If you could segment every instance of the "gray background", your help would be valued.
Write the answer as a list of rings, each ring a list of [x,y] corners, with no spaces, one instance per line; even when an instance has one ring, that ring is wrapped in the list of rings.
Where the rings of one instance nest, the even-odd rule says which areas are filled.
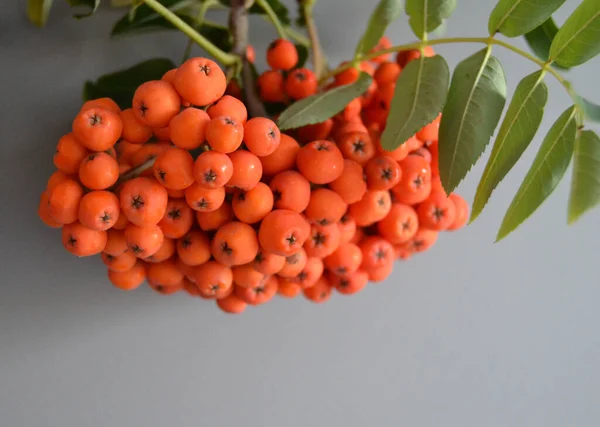
[[[99,259],[76,259],[62,249],[59,232],[44,227],[35,215],[39,196],[53,167],[51,160],[57,138],[69,130],[71,119],[79,108],[82,81],[161,54],[179,60],[185,41],[179,33],[152,35],[115,41],[107,37],[112,22],[123,12],[104,10],[91,20],[72,21],[64,1],[58,1],[45,31],[30,26],[24,16],[24,1],[11,0],[0,12],[1,104],[0,185],[0,425],[4,427],[39,426],[314,426],[593,426],[600,421],[599,385],[600,332],[598,240],[600,212],[596,210],[570,229],[565,225],[568,180],[518,232],[499,244],[493,244],[498,225],[542,138],[538,137],[517,168],[499,188],[481,219],[461,232],[443,235],[435,249],[398,267],[392,278],[353,297],[336,296],[323,306],[281,299],[237,317],[223,315],[212,304],[183,296],[161,297],[147,288],[128,294],[116,290],[105,280],[105,271]],[[334,62],[348,58],[375,1],[322,0],[316,11],[324,46]],[[461,0],[446,35],[484,35],[493,1]],[[600,63],[597,59],[573,74],[578,89],[599,102],[597,79]],[[520,77],[534,70],[529,64],[498,48],[513,90]],[[552,79],[548,80],[552,94],[544,125],[547,129],[569,100]],[[258,19],[252,35],[261,65],[266,44],[275,33]],[[439,48],[453,66],[477,46]],[[483,162],[461,186],[459,192],[471,201]],[[413,40],[404,17],[389,33],[396,42]],[[570,0],[558,17],[561,21],[577,2]]]

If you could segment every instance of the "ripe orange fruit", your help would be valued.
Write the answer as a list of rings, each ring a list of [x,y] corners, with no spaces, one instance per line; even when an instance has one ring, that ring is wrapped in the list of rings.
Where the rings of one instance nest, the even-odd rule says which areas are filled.
[[[295,67],[298,62],[298,53],[294,44],[287,40],[283,39],[277,39],[270,44],[267,50],[267,64],[274,70],[279,70],[288,71]]]
[[[94,230],[84,227],[80,222],[75,222],[65,225],[62,229],[62,242],[64,247],[73,254],[80,257],[96,255],[102,252],[106,244],[107,239],[107,235],[105,231]]]
[[[168,203],[168,194],[165,188],[152,178],[140,177],[124,182],[120,192],[120,201],[123,212],[131,223],[141,227],[149,226],[158,224],[163,217]]]
[[[180,96],[171,84],[163,80],[156,80],[146,82],[139,86],[135,92],[132,103],[132,108],[138,121],[144,125],[153,128],[163,128],[168,126],[171,119],[179,113],[181,104]]]
[[[86,227],[95,230],[107,230],[113,226],[117,220],[120,213],[120,209],[118,197],[113,193],[106,191],[93,191],[84,195],[80,201],[78,217],[80,223]]]
[[[73,134],[79,143],[85,147],[93,151],[104,151],[109,149],[118,141],[121,136],[123,124],[118,114],[107,110],[96,108],[91,108],[82,111],[76,116],[73,122],[72,127]]]
[[[258,241],[255,230],[249,225],[239,222],[234,221],[224,225],[218,229],[212,241],[212,253],[215,260],[225,265],[242,265],[252,262],[258,252]]]
[[[227,85],[226,76],[218,64],[211,60],[206,58],[197,57],[189,59],[180,66],[175,74],[173,83],[178,93],[187,101],[196,106],[203,106],[208,105],[216,101],[224,95]]]
[[[279,209],[271,212],[263,219],[259,229],[258,237],[262,248],[271,253],[283,256],[288,256],[300,250],[310,233],[310,227],[307,221],[298,213],[290,210]]]
[[[320,141],[314,141],[306,145],[300,149],[297,155],[296,163],[299,171],[311,182],[315,184],[327,184],[337,179],[343,173],[344,163],[342,154],[335,144],[325,139]]]

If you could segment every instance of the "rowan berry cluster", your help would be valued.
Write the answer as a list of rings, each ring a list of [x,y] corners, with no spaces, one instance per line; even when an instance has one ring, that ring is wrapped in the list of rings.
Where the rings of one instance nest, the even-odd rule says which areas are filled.
[[[227,80],[219,65],[207,58],[193,58],[165,74],[161,80],[145,82],[136,90],[131,108],[122,110],[109,97],[86,102],[73,121],[72,132],[60,138],[54,158],[56,168],[40,198],[39,215],[49,227],[61,228],[64,248],[78,256],[100,255],[113,285],[124,290],[133,290],[146,281],[158,293],[171,294],[182,290],[199,298],[214,299],[223,312],[242,313],[248,305],[264,304],[277,294],[290,298],[301,294],[315,302],[327,301],[333,289],[343,294],[354,294],[371,282],[381,282],[390,275],[395,261],[426,250],[436,242],[439,231],[460,229],[468,219],[468,205],[458,194],[445,195],[440,183],[437,162],[438,118],[393,152],[387,152],[380,147],[380,134],[385,125],[396,80],[404,65],[420,53],[403,51],[394,62],[383,56],[359,67],[374,76],[372,86],[332,119],[283,134],[272,120],[264,117],[249,118],[245,104],[237,98],[226,94]],[[311,70],[296,67],[299,57],[293,44],[279,39],[270,45],[266,57],[271,70],[260,75],[257,82],[261,99],[270,102],[292,102],[318,92],[318,82]],[[328,88],[350,83],[358,78],[359,70],[352,68],[336,76]],[[379,48],[389,42],[382,38]]]

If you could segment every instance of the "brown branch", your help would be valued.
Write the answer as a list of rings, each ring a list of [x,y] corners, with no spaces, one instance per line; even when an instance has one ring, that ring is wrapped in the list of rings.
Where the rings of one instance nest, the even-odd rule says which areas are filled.
[[[312,61],[315,74],[319,80],[322,76],[324,68],[324,59],[317,28],[313,15],[313,8],[316,1],[314,0],[299,0],[301,6],[301,10],[305,21],[311,44],[312,56]]]

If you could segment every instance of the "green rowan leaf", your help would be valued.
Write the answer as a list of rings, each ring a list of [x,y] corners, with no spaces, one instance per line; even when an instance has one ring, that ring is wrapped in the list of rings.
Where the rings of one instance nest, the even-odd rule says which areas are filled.
[[[444,108],[440,125],[439,148],[439,159],[440,175],[443,186],[448,194],[453,191],[483,153],[500,119],[506,100],[507,87],[504,71],[499,61],[491,55],[491,49],[487,48],[478,52],[459,63],[453,74],[447,100]]]
[[[357,56],[365,54],[371,51],[377,44],[385,32],[390,23],[398,18],[402,10],[402,0],[380,0],[380,1],[373,11],[369,20],[367,27],[355,49],[355,55]]]
[[[450,72],[446,62],[441,56],[437,55],[430,58],[422,57],[409,63],[399,76],[391,103],[389,118],[381,139],[382,146],[385,150],[392,151],[401,145],[423,127],[434,120],[442,110],[447,96],[450,77]]]
[[[585,118],[591,121],[600,123],[600,106],[584,98],[577,94],[577,104],[584,114]]]
[[[39,27],[44,27],[46,23],[53,1],[54,0],[27,0],[27,15],[30,21],[35,25]]]
[[[372,77],[369,74],[362,72],[357,81],[351,84],[337,87],[331,90],[308,97],[294,103],[281,114],[278,120],[278,125],[281,130],[301,127],[306,125],[320,123],[332,117],[343,110],[348,103],[362,94],[368,89],[372,81]]]
[[[568,223],[571,224],[577,221],[582,215],[596,206],[600,203],[600,138],[592,131],[583,131],[575,144],[571,188],[569,199],[568,212]]]
[[[554,190],[562,178],[570,162],[573,152],[577,129],[576,116],[576,110],[573,105],[561,115],[551,128],[544,140],[537,154],[531,167],[506,213],[497,236],[497,241],[501,240],[514,230],[537,210],[540,206]]]
[[[542,71],[538,71],[524,78],[517,87],[494,144],[492,152],[478,186],[472,209],[471,222],[475,220],[483,210],[494,190],[519,159],[534,137],[541,123],[548,96],[547,86],[543,81]]]
[[[298,62],[296,66],[296,68],[300,68],[304,67],[309,56],[309,52],[308,47],[302,44],[295,44],[296,49],[298,53]]]
[[[98,8],[101,0],[67,0],[70,6],[75,7],[83,6],[89,9],[87,13],[74,14],[74,17],[78,19],[88,17],[94,14]]]
[[[433,31],[443,24],[444,20],[450,17],[456,6],[456,0],[406,0],[406,11],[410,18],[409,21],[411,27],[416,36],[423,40],[427,34]]]
[[[158,80],[168,71],[177,67],[170,59],[158,58],[144,61],[127,69],[104,75],[99,78],[94,82],[88,81],[85,83],[83,96],[84,100],[94,99],[104,97],[111,97],[123,109],[131,107],[132,98],[138,86],[147,81],[152,80]]]
[[[558,32],[558,28],[553,18],[550,18],[528,33],[524,34],[525,39],[530,48],[536,56],[544,61],[547,61],[549,57],[550,47],[554,38]],[[562,67],[553,62],[552,66],[559,69],[567,70],[567,67]]]
[[[580,65],[591,59],[600,53],[600,1],[596,0],[583,0],[559,30],[554,39],[550,49],[550,58],[558,64],[565,67],[572,67]]]
[[[516,37],[528,33],[545,22],[558,8],[564,4],[566,0],[500,0],[492,12],[488,24],[489,34],[494,35],[497,31],[508,37]]]

